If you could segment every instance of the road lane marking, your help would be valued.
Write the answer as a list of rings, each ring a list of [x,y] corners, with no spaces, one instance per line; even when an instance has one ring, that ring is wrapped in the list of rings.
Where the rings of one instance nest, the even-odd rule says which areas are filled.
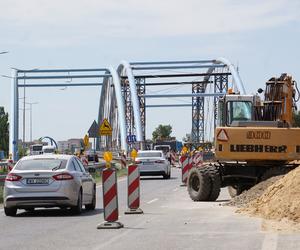
[[[158,198],[155,198],[155,199],[148,201],[147,204],[150,204],[155,202],[158,201]]]
[[[177,188],[173,189],[173,191],[175,192],[179,189]]]
[[[264,238],[262,245],[262,250],[276,250],[277,248],[278,238],[278,234],[276,233],[267,233]]]
[[[120,233],[115,236],[112,237],[101,244],[100,242],[100,246],[93,248],[94,250],[98,250],[102,249],[106,247],[107,250],[107,246],[111,246],[111,244],[117,241],[121,238],[123,238],[127,235],[131,233],[136,228],[141,228],[139,227],[143,226],[151,221],[150,217],[149,219],[145,220],[144,220],[140,223],[136,224],[136,225],[129,228],[124,227],[124,228],[123,230],[125,231],[120,231]],[[128,229],[126,230],[124,230],[124,229]]]

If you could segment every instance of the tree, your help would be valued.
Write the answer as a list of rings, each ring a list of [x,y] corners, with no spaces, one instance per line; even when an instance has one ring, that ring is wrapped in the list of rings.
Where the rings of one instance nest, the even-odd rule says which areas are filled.
[[[160,140],[166,139],[170,139],[170,136],[172,132],[172,126],[170,125],[161,125],[161,124],[153,131],[152,135],[153,141],[156,141],[158,139],[162,139]]]
[[[4,151],[6,155],[8,155],[9,147],[9,128],[8,117],[8,113],[5,113],[4,107],[0,107],[0,150],[2,150]]]

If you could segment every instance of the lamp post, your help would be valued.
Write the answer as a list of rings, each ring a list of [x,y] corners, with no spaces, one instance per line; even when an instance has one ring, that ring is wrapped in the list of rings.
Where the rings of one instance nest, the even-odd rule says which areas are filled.
[[[30,109],[29,107],[30,113],[30,142],[32,142],[32,105],[38,104],[40,102],[26,102],[26,104],[30,105]]]

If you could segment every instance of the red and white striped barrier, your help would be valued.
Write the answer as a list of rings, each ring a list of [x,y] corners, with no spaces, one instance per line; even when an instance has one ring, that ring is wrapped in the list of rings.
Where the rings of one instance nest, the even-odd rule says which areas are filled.
[[[137,165],[129,165],[128,168],[128,210],[124,212],[126,213],[124,214],[140,214],[144,212],[139,208],[140,204],[140,176],[139,169]]]
[[[171,152],[171,163],[174,167],[175,166],[176,160],[176,153],[175,152]]]
[[[186,155],[182,155],[180,158],[180,160],[182,168],[182,181],[185,185],[186,184],[188,176],[188,172],[190,168],[190,164],[189,157]]]
[[[197,167],[198,166],[202,164],[203,162],[203,154],[202,152],[198,152],[194,154],[192,158],[193,160],[193,165]]]
[[[84,155],[83,154],[80,158],[81,161],[86,168],[88,165],[88,160],[86,156]]]
[[[105,222],[97,226],[98,229],[117,228],[115,229],[123,227],[123,223],[117,222],[119,214],[118,211],[118,203],[117,182],[117,177],[116,170],[111,168],[107,168],[103,170],[102,174],[103,196],[104,218]]]
[[[9,159],[7,163],[7,169],[9,173],[13,168],[14,166],[13,160],[11,159]]]
[[[121,168],[123,168],[121,169],[126,168],[127,163],[126,162],[126,155],[125,154],[121,154],[121,161],[120,159],[121,163]]]

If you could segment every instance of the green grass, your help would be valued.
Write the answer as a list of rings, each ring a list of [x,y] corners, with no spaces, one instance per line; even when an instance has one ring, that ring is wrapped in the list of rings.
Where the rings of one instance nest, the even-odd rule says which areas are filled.
[[[7,172],[7,170],[2,168],[0,170],[0,175],[8,173]]]
[[[102,180],[101,173],[102,172],[96,171],[96,173],[92,174],[93,178],[95,179],[96,183],[101,183]],[[127,174],[127,169],[118,169],[117,172],[117,177],[119,177],[126,176]]]

